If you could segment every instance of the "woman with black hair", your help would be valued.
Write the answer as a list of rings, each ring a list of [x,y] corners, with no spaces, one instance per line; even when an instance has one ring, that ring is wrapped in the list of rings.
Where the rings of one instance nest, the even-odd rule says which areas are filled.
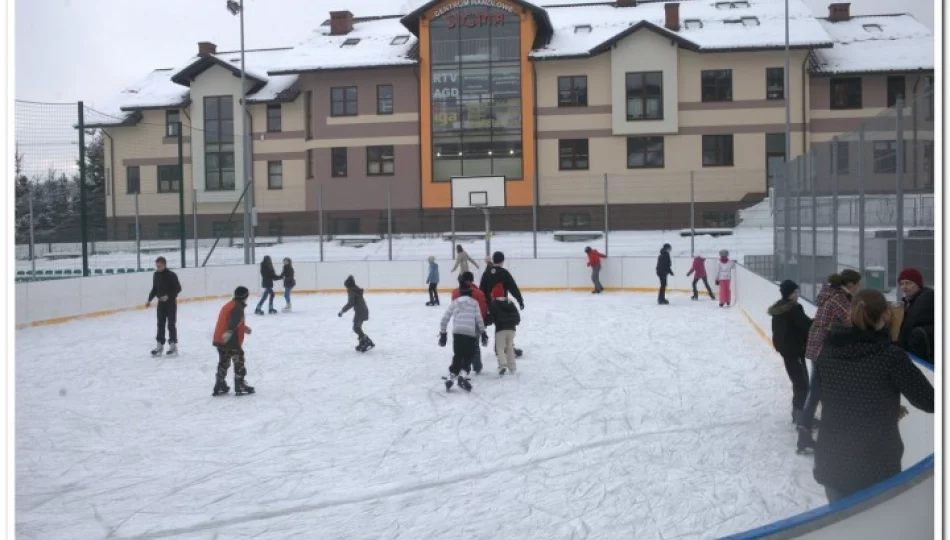
[[[260,264],[260,271],[262,283],[263,294],[255,310],[255,314],[260,315],[264,315],[262,308],[264,301],[268,299],[269,311],[270,315],[279,313],[273,306],[274,296],[274,281],[283,278],[276,273],[270,256],[265,256]]]

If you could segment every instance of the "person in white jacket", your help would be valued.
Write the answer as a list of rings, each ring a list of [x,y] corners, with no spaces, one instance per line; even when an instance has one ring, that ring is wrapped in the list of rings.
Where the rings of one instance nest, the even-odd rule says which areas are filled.
[[[463,273],[471,271],[470,265],[475,267],[476,269],[480,267],[465,250],[461,245],[457,245],[456,248],[457,253],[456,258],[456,262],[451,271],[454,272],[459,269],[459,276]]]
[[[735,267],[735,261],[729,259],[729,251],[724,249],[719,252],[720,258],[718,262],[717,270],[716,283],[719,288],[719,307],[731,306],[731,283],[733,271]]]
[[[443,377],[447,392],[456,382],[460,388],[470,392],[472,388],[470,381],[467,376],[471,369],[471,362],[478,347],[479,335],[483,346],[487,346],[488,338],[485,325],[479,305],[471,296],[473,291],[468,283],[461,283],[459,290],[459,297],[452,302],[442,318],[439,342],[439,347],[445,347],[447,343],[447,329],[449,321],[454,319],[453,324],[453,357],[448,376]],[[462,370],[467,373],[462,376]]]

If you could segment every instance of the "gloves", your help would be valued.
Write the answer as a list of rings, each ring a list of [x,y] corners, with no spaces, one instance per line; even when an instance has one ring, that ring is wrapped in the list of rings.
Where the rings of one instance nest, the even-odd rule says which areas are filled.
[[[343,314],[343,313],[341,310],[338,314],[338,317],[342,318]]]
[[[481,343],[483,347],[487,347],[488,346],[488,342],[489,340],[487,332],[483,332],[481,335]]]
[[[252,331],[250,327],[245,327],[245,334],[249,335],[253,332]]]
[[[674,274],[672,270],[670,270],[669,273],[670,276],[674,276]]]
[[[225,344],[228,343],[233,335],[233,332],[230,330],[226,330],[222,335],[223,341]]]
[[[522,310],[522,312],[525,308],[523,301],[519,300],[518,302],[520,310]]]
[[[441,332],[443,333],[440,333],[439,341],[438,343],[440,347],[445,347],[447,343],[447,333]]]

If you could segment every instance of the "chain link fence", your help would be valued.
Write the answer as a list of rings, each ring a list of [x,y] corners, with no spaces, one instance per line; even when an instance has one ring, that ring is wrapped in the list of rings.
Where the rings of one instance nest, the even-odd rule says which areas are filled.
[[[863,121],[857,130],[839,135],[826,142],[814,144],[809,152],[789,162],[775,178],[773,205],[775,254],[745,261],[751,269],[772,280],[792,279],[800,284],[803,298],[813,300],[828,276],[844,269],[855,269],[864,276],[862,286],[887,293],[895,288],[897,275],[904,267],[916,267],[930,284],[934,277],[935,204],[934,187],[934,135],[933,90],[909,102],[900,101],[877,116]]]

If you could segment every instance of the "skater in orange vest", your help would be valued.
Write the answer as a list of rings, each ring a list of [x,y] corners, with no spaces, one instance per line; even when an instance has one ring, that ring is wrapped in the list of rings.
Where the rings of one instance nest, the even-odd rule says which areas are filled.
[[[213,337],[213,345],[218,349],[219,359],[213,396],[227,394],[230,390],[225,381],[230,364],[234,362],[235,395],[254,394],[255,388],[247,384],[244,378],[246,373],[243,343],[245,334],[251,334],[251,328],[246,326],[244,313],[249,295],[247,287],[239,286],[235,290],[233,299],[223,306],[219,313]]]

